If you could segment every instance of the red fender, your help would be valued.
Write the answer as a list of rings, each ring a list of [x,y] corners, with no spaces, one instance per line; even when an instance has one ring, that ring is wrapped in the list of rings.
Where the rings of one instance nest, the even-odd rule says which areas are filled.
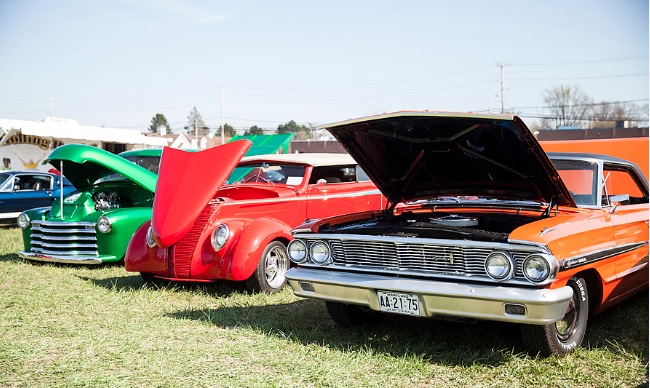
[[[124,260],[125,269],[132,272],[165,273],[167,270],[167,249],[149,249],[146,242],[146,234],[152,222],[148,221],[137,229],[128,244]]]
[[[273,241],[279,239],[287,241],[291,241],[291,227],[273,219],[265,218],[259,218],[254,220],[243,228],[242,233],[236,244],[231,251],[230,262],[228,266],[224,266],[223,270],[229,273],[228,279],[239,281],[245,280],[253,274],[267,245]]]

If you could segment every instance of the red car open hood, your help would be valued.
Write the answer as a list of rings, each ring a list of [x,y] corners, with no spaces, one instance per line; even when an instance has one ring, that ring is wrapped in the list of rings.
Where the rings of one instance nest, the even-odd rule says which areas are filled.
[[[249,140],[242,140],[196,152],[189,152],[168,147],[163,149],[152,212],[152,229],[154,237],[160,247],[168,247],[174,244],[183,237],[192,226],[195,220],[205,206],[223,184],[252,144]]]

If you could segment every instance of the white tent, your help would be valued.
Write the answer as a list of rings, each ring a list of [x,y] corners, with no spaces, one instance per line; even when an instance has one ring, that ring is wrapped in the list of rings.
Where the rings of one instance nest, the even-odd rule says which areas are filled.
[[[5,119],[0,119],[0,170],[33,170],[50,171],[54,166],[40,163],[50,154],[53,149],[65,144],[78,143],[90,145],[116,153],[125,150],[137,148],[155,148],[169,145],[173,139],[165,137],[153,136],[147,136],[138,131],[122,129],[79,125],[76,121],[72,120],[50,117],[39,122]]]
[[[75,120],[66,120],[49,118],[44,121],[39,122],[7,119],[0,119],[0,146],[4,145],[12,136],[16,135],[33,136],[37,136],[42,138],[59,139],[66,143],[101,143],[105,142],[114,143],[119,143],[131,146],[130,148],[162,147],[169,144],[171,140],[163,137],[156,137],[146,136],[139,131],[114,128],[98,127],[79,125]]]

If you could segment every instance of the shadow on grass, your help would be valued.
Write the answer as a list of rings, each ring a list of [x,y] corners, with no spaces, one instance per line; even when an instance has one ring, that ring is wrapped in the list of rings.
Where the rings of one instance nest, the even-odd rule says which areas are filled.
[[[459,365],[476,365],[496,366],[508,361],[525,351],[519,339],[519,332],[516,325],[491,322],[478,322],[474,323],[431,320],[395,315],[385,315],[380,323],[346,328],[337,325],[330,319],[323,302],[312,300],[302,300],[288,304],[242,307],[224,307],[216,309],[205,309],[181,311],[169,315],[177,319],[190,319],[228,328],[249,328],[262,333],[309,345],[318,345],[344,351],[368,351],[384,353],[396,357],[414,357],[438,364]]]
[[[174,282],[157,279],[153,281],[145,281],[140,275],[122,276],[99,279],[76,275],[79,278],[92,283],[97,286],[112,290],[119,292],[126,291],[135,291],[145,289],[163,289],[170,292],[201,292],[220,297],[226,297],[237,292],[243,292],[245,289],[241,283],[233,282],[194,283]]]
[[[215,309],[184,310],[169,315],[174,318],[196,320],[227,328],[249,328],[262,333],[309,345],[315,344],[345,351],[367,351],[380,352],[396,357],[416,357],[432,363],[459,366],[481,365],[486,366],[496,366],[517,358],[529,357],[521,341],[518,325],[498,322],[480,321],[474,323],[424,319],[395,315],[385,315],[380,323],[346,328],[337,325],[330,319],[323,302],[307,299],[280,305],[223,307]],[[599,349],[617,353],[633,353],[648,362],[648,295],[636,296],[618,306],[591,319],[583,346],[588,349]]]
[[[10,254],[0,255],[0,261],[4,261],[8,262],[11,261],[15,261],[17,262],[23,260],[15,253]]]

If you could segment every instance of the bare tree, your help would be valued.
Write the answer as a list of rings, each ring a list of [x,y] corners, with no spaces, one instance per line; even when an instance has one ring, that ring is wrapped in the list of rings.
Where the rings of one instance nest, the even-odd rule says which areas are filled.
[[[628,121],[637,123],[647,120],[648,116],[647,117],[648,106],[640,106],[633,103],[625,102],[610,102],[602,101],[602,102],[594,104],[591,113],[594,120],[600,122],[607,122]]]
[[[188,121],[187,126],[183,127],[188,131],[188,133],[192,135],[205,136],[209,133],[210,128],[206,125],[201,115],[198,111],[196,107],[194,107],[188,116]]]
[[[575,126],[580,124],[584,120],[589,119],[589,113],[592,107],[592,99],[584,93],[579,85],[561,85],[551,89],[546,89],[543,95],[543,99],[550,112],[550,119],[555,123],[554,127],[567,126]]]

